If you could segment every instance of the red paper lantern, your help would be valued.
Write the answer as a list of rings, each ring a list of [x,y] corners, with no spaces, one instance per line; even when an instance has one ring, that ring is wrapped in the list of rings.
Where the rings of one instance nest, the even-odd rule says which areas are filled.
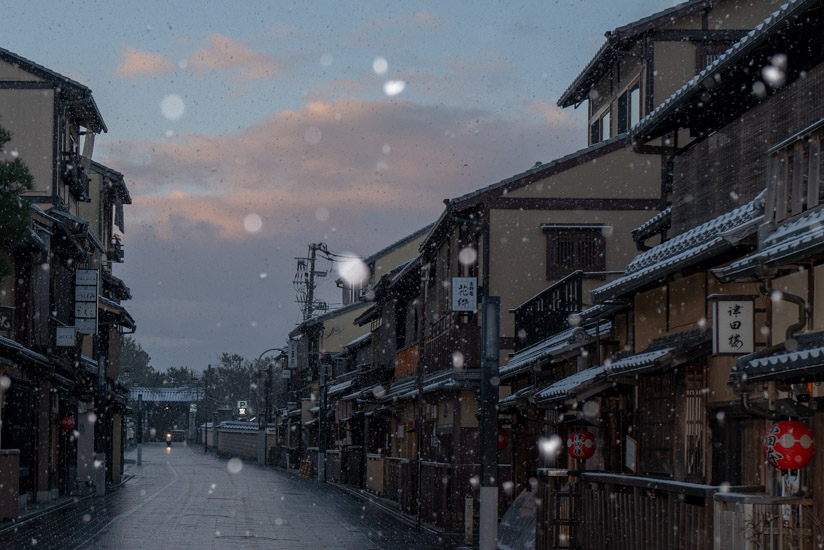
[[[569,434],[567,445],[568,452],[574,459],[581,460],[585,460],[591,457],[595,451],[595,437],[590,433],[584,430],[577,430]]]
[[[508,443],[508,438],[507,434],[505,430],[502,429],[498,431],[498,450],[503,450],[507,447]]]
[[[71,431],[74,427],[74,418],[70,415],[66,415],[61,418],[60,423],[61,428],[65,431]]]
[[[815,448],[812,430],[800,421],[779,421],[769,428],[765,441],[765,450],[767,458],[771,465],[781,470],[797,470],[807,465],[813,456]]]

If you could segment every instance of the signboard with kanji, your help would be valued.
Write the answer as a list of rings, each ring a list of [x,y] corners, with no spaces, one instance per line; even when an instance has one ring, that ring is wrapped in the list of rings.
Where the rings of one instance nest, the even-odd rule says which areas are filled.
[[[713,304],[713,354],[745,354],[754,352],[754,305],[753,298],[748,296],[731,296],[727,297],[719,297]]]
[[[452,311],[467,312],[475,312],[477,309],[477,277],[456,277],[452,279]]]
[[[98,286],[98,271],[93,269],[78,269],[75,274],[75,327],[78,332],[82,334],[93,334],[97,332]]]

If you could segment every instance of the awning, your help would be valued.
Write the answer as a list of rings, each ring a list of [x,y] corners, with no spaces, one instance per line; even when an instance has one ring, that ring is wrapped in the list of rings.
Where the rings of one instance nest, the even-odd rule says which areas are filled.
[[[316,424],[318,421],[317,417],[313,419],[311,419],[305,422],[304,421],[304,426],[310,426]]]
[[[629,263],[623,276],[592,291],[593,302],[602,302],[619,297],[648,285],[654,284],[679,271],[701,263],[733,248],[735,243],[747,236],[756,232],[758,224],[763,218],[765,192],[763,191],[751,201],[729,212],[689,230],[638,255]]]
[[[327,397],[331,397],[335,395],[339,394],[352,388],[356,380],[353,378],[337,384],[331,386],[327,391]]]
[[[560,401],[583,394],[585,390],[596,387],[600,390],[601,388],[605,389],[613,384],[606,382],[605,374],[606,366],[602,365],[596,367],[592,367],[579,372],[553,383],[535,395],[535,402],[539,404],[546,404],[551,402]]]
[[[134,319],[124,307],[113,301],[101,296],[99,298],[99,306],[102,311],[109,313],[115,316],[121,326],[131,329],[135,329],[136,325]]]
[[[594,341],[598,333],[602,338],[612,332],[612,323],[604,323],[598,327],[594,326],[587,328],[575,327],[565,330],[515,354],[506,365],[500,368],[499,375],[502,381],[515,377],[531,370],[534,366],[538,366],[545,362],[549,363],[570,354],[576,354],[581,347]]]
[[[498,404],[499,408],[502,410],[517,406],[522,406],[534,401],[536,390],[535,385],[530,385],[519,390],[505,398],[501,399]]]
[[[607,377],[611,379],[632,376],[675,367],[697,356],[704,355],[710,352],[711,334],[709,330],[697,330],[676,334],[655,340],[646,351],[617,358],[605,365]]]
[[[824,254],[824,210],[816,209],[805,213],[798,218],[778,228],[762,240],[759,252],[735,262],[726,267],[711,270],[722,282],[749,277],[757,276],[764,267],[773,268],[794,263],[803,259],[808,261],[811,257]]]
[[[553,383],[535,395],[535,403],[542,404],[573,398],[580,400],[612,387],[616,378],[628,377],[657,370],[671,368],[702,354],[708,353],[711,340],[710,330],[699,330],[676,334],[653,341],[649,349],[642,352],[620,356],[599,366],[586,369]]]
[[[785,349],[766,355],[761,351],[740,357],[731,373],[731,379],[742,379],[746,376],[746,382],[776,381],[795,382],[821,381],[824,377],[824,332],[797,336],[792,350]]]

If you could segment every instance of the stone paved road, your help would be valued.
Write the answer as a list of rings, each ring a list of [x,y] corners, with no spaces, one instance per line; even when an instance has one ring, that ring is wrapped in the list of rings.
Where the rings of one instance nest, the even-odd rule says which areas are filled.
[[[121,549],[125,550],[246,549],[303,550],[307,549],[386,550],[436,550],[457,548],[453,540],[425,532],[419,533],[372,504],[364,504],[331,486],[301,479],[285,473],[247,463],[235,474],[228,469],[236,464],[203,453],[202,449],[177,444],[169,450],[162,444],[144,446],[142,466],[131,466],[128,471],[135,476],[120,489],[102,498],[88,500],[43,519],[21,526],[17,531],[0,535],[0,549],[72,550]]]

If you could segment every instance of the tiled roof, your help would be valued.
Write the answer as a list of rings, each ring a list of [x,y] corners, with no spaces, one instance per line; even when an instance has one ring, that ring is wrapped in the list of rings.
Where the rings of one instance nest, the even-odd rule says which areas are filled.
[[[355,382],[355,379],[350,379],[345,381],[331,386],[327,391],[327,396],[331,397],[347,390],[351,388]]]
[[[651,26],[659,25],[663,22],[672,21],[680,16],[689,14],[697,9],[708,7],[716,2],[709,0],[689,0],[617,28],[613,31],[606,33],[607,40],[585,67],[560,97],[557,103],[559,107],[567,107],[584,100],[592,84],[626,51],[630,49],[632,43],[636,42],[643,32],[649,31]]]
[[[517,353],[510,359],[506,365],[500,368],[499,375],[502,380],[514,377],[528,371],[534,366],[563,352],[576,349],[591,342],[599,331],[602,337],[611,333],[612,329],[611,323],[605,323],[598,327],[594,326],[587,328],[573,327],[556,334]]]
[[[764,239],[759,252],[735,262],[726,267],[713,270],[716,275],[723,281],[756,275],[760,265],[775,267],[811,257],[817,254],[824,254],[824,208],[809,211],[779,227]]]
[[[758,352],[741,357],[731,371],[731,378],[745,378],[749,382],[796,379],[801,380],[814,377],[819,378],[824,374],[824,332],[797,336],[793,349],[786,349],[767,355],[762,352]]]
[[[192,402],[199,401],[202,397],[203,388],[190,388],[186,387],[168,388],[157,388],[135,387],[129,389],[129,399],[136,402],[141,394],[144,401],[163,402]]]
[[[671,221],[672,207],[668,207],[631,232],[635,241],[642,241],[670,227]]]
[[[706,86],[716,85],[715,75],[720,74],[721,70],[734,64],[765,40],[790,17],[796,13],[818,3],[818,0],[790,0],[758,25],[711,64],[704,69],[637,123],[631,130],[631,139],[656,137],[649,132],[663,119],[677,113],[681,105],[691,97],[701,93],[705,90],[705,82],[712,82]]]
[[[568,397],[574,397],[576,393],[580,390],[591,386],[598,382],[606,383],[605,375],[606,369],[606,365],[602,365],[589,368],[553,383],[546,388],[538,392],[535,396],[535,401],[539,403],[546,403],[565,399]]]
[[[763,217],[764,201],[764,191],[752,201],[716,218],[687,231],[636,256],[628,265],[623,276],[592,291],[593,301],[600,302],[616,297],[663,278],[679,270],[714,256],[734,246],[724,238],[722,234],[744,226],[751,227],[752,232],[756,230],[754,222]]]

